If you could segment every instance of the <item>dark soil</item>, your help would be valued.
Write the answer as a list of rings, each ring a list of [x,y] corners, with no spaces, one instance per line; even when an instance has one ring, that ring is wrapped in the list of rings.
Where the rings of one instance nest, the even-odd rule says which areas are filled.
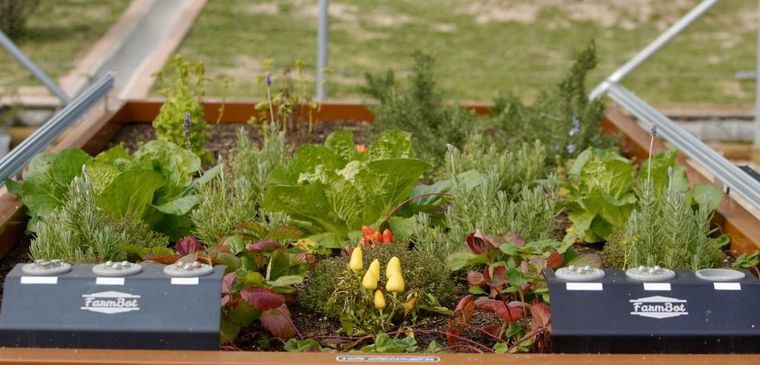
[[[227,162],[229,155],[236,145],[237,133],[242,128],[248,136],[258,143],[262,141],[259,125],[229,123],[227,124],[213,124],[209,130],[209,136],[206,143],[206,147],[215,157],[220,156]],[[295,147],[310,143],[322,143],[331,132],[338,130],[348,130],[354,133],[355,142],[359,144],[364,143],[367,130],[368,123],[358,123],[354,121],[333,121],[319,123],[314,126],[312,132],[300,129],[294,132],[286,134],[286,138],[289,144]],[[107,148],[122,144],[128,151],[133,152],[142,144],[155,139],[155,133],[150,123],[132,123],[124,126],[109,143]]]
[[[29,261],[29,247],[30,239],[28,236],[24,236],[21,241],[16,243],[16,244],[0,261],[0,303],[1,301],[4,287],[5,277],[18,263]]]

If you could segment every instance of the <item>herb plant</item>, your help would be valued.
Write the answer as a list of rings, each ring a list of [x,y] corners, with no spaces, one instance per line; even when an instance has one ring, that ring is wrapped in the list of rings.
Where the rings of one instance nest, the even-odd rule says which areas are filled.
[[[412,133],[415,150],[419,156],[427,161],[436,161],[436,165],[443,162],[441,159],[448,143],[461,148],[476,119],[472,112],[444,103],[444,93],[438,89],[434,69],[434,56],[418,52],[414,56],[413,74],[406,80],[398,81],[392,71],[388,71],[384,76],[365,74],[367,84],[362,90],[365,94],[378,100],[380,105],[370,106],[375,118],[371,128],[377,133],[390,130],[402,130]]]
[[[143,222],[130,216],[115,218],[97,204],[89,177],[86,173],[79,177],[74,177],[64,196],[64,204],[41,218],[36,223],[36,232],[30,246],[30,256],[35,259],[61,259],[71,263],[114,261],[119,261],[127,258],[126,246],[147,249],[166,246],[167,238],[154,232]]]
[[[205,115],[200,100],[204,96],[206,79],[205,74],[205,67],[202,62],[190,61],[176,54],[170,60],[166,67],[157,74],[157,81],[160,86],[158,93],[166,99],[161,107],[159,114],[153,122],[157,139],[173,143],[181,146],[185,145],[205,161],[210,161],[212,157],[205,147],[208,126],[205,120]]]

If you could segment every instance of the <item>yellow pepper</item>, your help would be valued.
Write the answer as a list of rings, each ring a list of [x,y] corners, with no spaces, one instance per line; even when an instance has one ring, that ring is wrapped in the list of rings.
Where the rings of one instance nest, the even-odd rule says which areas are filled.
[[[389,261],[386,268],[386,277],[390,279],[390,276],[391,278],[393,272],[397,272],[401,275],[401,266],[400,261],[397,257],[393,256]]]
[[[386,307],[386,303],[385,298],[382,292],[379,289],[375,291],[374,296],[374,304],[375,308],[379,309],[383,309]]]
[[[363,267],[363,256],[361,242],[353,251],[350,260],[349,264],[349,268],[354,271],[357,272],[361,271]]]
[[[379,281],[380,279],[380,272],[381,268],[380,263],[378,259],[375,259],[370,265],[368,271],[372,273],[376,279],[374,280]]]
[[[372,290],[376,289],[378,284],[379,278],[373,271],[372,269],[372,265],[371,264],[369,269],[365,274],[362,281],[362,286],[366,289]]]
[[[400,271],[392,273],[392,274],[388,279],[386,286],[386,290],[390,292],[397,293],[404,293],[405,285],[403,277]]]

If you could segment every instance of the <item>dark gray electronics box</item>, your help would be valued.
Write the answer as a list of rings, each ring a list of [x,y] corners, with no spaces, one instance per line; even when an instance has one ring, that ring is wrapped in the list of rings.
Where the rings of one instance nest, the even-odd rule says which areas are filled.
[[[19,264],[6,276],[0,316],[0,346],[15,347],[106,348],[133,349],[176,349],[215,350],[219,347],[221,282],[225,267],[217,265],[209,275],[195,277],[170,277],[163,273],[164,265],[144,265],[140,273],[123,277],[99,277],[92,272],[93,265],[75,265],[70,272],[55,276],[43,276],[25,275],[22,271],[23,264]]]

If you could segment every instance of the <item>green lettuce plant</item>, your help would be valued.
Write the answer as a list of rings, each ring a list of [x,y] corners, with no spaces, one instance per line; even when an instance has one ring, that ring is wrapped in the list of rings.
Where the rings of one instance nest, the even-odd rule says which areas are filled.
[[[152,141],[142,146],[132,155],[119,146],[103,152],[94,158],[77,149],[67,149],[57,154],[43,153],[33,159],[22,183],[8,182],[9,190],[19,195],[31,218],[28,230],[35,231],[40,218],[50,215],[66,203],[70,182],[77,176],[81,176],[82,166],[86,166],[90,178],[93,196],[99,208],[115,218],[130,217],[144,221],[156,231],[168,236],[170,240],[176,240],[190,232],[190,218],[188,213],[201,201],[194,191],[197,186],[207,181],[217,173],[219,169],[212,169],[202,177],[194,178],[201,166],[200,158],[190,151],[170,142]]]
[[[330,248],[341,248],[350,233],[363,226],[370,226],[381,222],[401,203],[407,198],[423,174],[431,168],[430,163],[414,158],[410,132],[390,131],[381,134],[364,153],[357,152],[352,133],[347,131],[338,131],[329,135],[323,145],[305,145],[299,148],[288,163],[274,171],[270,177],[271,183],[263,202],[263,208],[270,212],[284,212],[293,218],[292,224],[307,233],[320,246]]]

